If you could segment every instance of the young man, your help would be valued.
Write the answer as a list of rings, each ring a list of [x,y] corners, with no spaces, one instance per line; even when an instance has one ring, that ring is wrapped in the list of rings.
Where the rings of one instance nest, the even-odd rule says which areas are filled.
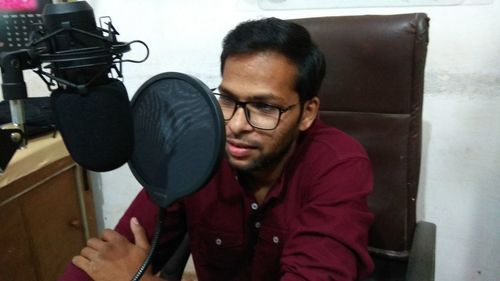
[[[336,129],[324,125],[317,117],[320,102],[317,93],[324,75],[324,58],[304,28],[296,24],[274,18],[241,23],[225,37],[221,59],[222,80],[216,95],[226,120],[226,156],[208,185],[196,193],[180,200],[169,207],[160,247],[153,264],[154,272],[172,254],[185,232],[189,233],[191,250],[199,280],[357,280],[367,275],[374,267],[366,249],[368,230],[373,218],[366,205],[366,197],[372,189],[372,174],[369,161],[362,147],[350,137]],[[91,239],[76,258],[61,280],[86,280],[86,273],[96,280],[130,280],[144,260],[154,228],[157,209],[143,191],[136,198],[114,230],[106,230],[100,239]],[[159,280],[150,269],[141,280]]]

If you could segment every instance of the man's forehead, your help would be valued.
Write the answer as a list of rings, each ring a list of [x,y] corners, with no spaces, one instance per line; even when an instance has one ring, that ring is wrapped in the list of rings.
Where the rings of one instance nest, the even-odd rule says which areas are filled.
[[[221,91],[239,98],[252,99],[268,99],[284,101],[291,99],[295,100],[295,95],[299,96],[295,91],[295,85],[297,73],[296,66],[289,62],[287,58],[280,54],[275,52],[262,52],[242,55],[234,55],[228,58],[222,76],[222,81],[220,87]]]

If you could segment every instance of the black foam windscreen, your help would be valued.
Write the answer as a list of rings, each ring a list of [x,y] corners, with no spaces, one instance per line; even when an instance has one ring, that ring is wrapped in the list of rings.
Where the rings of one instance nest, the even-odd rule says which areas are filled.
[[[68,150],[75,162],[87,169],[99,172],[109,171],[118,168],[129,160],[133,149],[133,133],[131,109],[126,89],[120,80],[113,80],[103,85],[88,88],[87,92],[83,94],[60,89],[51,93],[51,104],[54,114],[55,123],[61,134]]]
[[[197,79],[189,75],[173,72],[166,72],[158,75],[150,79],[143,84],[132,99],[132,110],[134,125],[134,150],[129,165],[135,177],[145,188],[153,202],[161,207],[167,207],[175,200],[194,192],[200,188],[208,181],[219,162],[223,151],[225,139],[224,122],[219,106],[215,98],[207,86]]]

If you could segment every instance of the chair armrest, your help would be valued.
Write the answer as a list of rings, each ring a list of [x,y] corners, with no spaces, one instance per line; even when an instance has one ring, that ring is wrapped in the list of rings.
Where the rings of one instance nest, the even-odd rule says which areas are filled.
[[[434,281],[435,261],[436,228],[436,224],[428,222],[421,221],[417,223],[414,234],[412,246],[409,257],[406,280],[409,281]]]

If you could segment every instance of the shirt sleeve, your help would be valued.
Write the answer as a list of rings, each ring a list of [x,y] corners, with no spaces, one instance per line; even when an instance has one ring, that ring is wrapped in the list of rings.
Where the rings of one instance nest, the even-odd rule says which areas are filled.
[[[367,249],[369,228],[373,220],[373,216],[367,207],[366,198],[372,189],[372,172],[369,159],[361,157],[355,157],[331,163],[319,169],[316,164],[312,177],[313,181],[312,185],[308,186],[304,196],[305,200],[298,217],[290,223],[290,238],[284,246],[281,262],[282,281],[303,280],[326,280],[345,281],[357,280],[366,276],[373,270],[373,264]]]
[[[166,220],[164,225],[160,243],[152,263],[154,273],[158,271],[165,262],[172,254],[177,246],[180,242],[185,232],[185,226],[184,217],[182,211],[183,205],[179,202],[175,202],[167,209]],[[157,216],[159,209],[149,198],[144,189],[138,194],[119,221],[114,230],[125,236],[129,241],[134,242],[134,237],[129,225],[130,219],[135,216],[145,229],[150,242],[154,234],[156,227]],[[61,281],[81,281],[92,280],[88,275],[70,262],[65,271],[58,280]]]

